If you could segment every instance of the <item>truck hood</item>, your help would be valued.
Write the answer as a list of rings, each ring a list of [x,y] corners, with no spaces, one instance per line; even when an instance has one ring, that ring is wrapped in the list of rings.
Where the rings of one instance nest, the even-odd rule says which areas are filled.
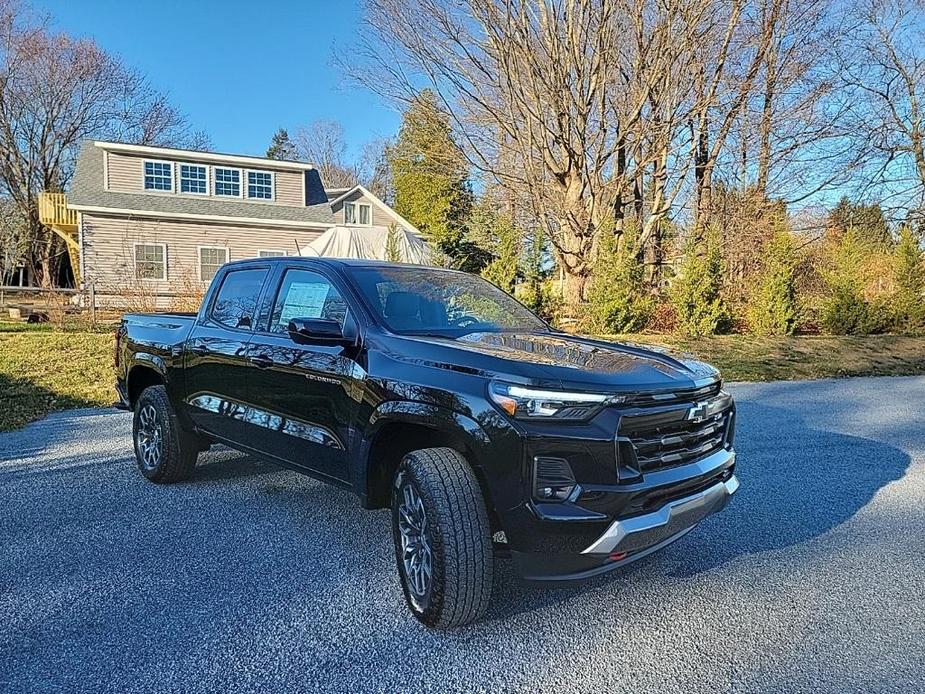
[[[719,378],[717,370],[705,363],[681,356],[673,356],[660,349],[625,343],[614,343],[561,333],[472,333],[458,338],[420,337],[403,337],[401,342],[420,343],[419,349],[407,343],[400,352],[417,362],[430,361],[434,366],[471,372],[475,371],[491,377],[508,378],[546,387],[614,390],[665,389],[678,389],[699,387]]]

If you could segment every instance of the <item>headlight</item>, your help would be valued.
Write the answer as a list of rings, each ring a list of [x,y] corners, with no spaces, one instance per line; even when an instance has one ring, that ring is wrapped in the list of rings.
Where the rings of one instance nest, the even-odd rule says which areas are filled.
[[[624,401],[624,397],[600,393],[571,392],[544,390],[492,381],[489,386],[489,396],[494,403],[512,417],[531,420],[553,419],[562,420],[586,420],[607,405]]]

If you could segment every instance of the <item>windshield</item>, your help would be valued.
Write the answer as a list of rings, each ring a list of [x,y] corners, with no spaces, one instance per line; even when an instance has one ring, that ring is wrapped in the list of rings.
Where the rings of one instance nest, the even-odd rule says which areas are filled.
[[[480,277],[460,272],[418,267],[379,267],[375,268],[354,268],[353,274],[369,305],[390,331],[401,334],[421,334],[454,337],[476,332],[548,331],[546,324],[510,296]]]

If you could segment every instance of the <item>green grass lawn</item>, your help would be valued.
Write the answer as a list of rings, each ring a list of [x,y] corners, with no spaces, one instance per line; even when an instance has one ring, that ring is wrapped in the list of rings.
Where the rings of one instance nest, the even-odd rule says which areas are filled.
[[[658,344],[680,353],[688,353],[719,368],[727,381],[763,381],[811,379],[854,376],[888,376],[925,374],[925,336],[878,335],[866,336],[803,336],[760,338],[747,335],[728,335],[691,339],[660,335],[626,335],[607,338],[649,344]]]
[[[88,332],[51,332],[43,330],[22,330],[14,332],[0,332],[0,431],[12,429],[57,410],[75,407],[106,406],[115,402],[113,366],[113,338],[111,334]]]
[[[925,374],[925,337],[891,336],[842,337],[802,336],[783,338],[758,338],[742,335],[720,336],[690,340],[660,335],[623,335],[609,338],[661,346],[692,354],[720,368],[726,380],[784,380],[865,375],[900,375]],[[107,406],[115,401],[111,332],[57,331],[47,326],[21,327],[0,323],[0,431],[17,427],[54,411],[74,407]]]

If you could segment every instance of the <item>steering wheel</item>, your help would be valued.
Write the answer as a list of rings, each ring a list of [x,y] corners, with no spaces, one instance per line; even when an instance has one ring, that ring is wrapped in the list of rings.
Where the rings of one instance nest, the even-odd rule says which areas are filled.
[[[457,318],[456,318],[449,321],[453,327],[462,328],[467,328],[482,323],[478,319],[472,316],[462,316]]]

